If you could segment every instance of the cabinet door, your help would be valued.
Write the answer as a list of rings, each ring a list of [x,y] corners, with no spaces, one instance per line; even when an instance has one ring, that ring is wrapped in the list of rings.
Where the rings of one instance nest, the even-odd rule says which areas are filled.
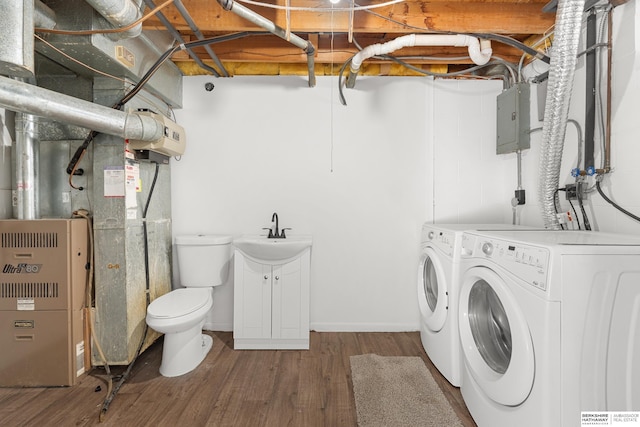
[[[291,339],[296,339],[308,336],[308,312],[307,291],[304,286],[302,263],[303,256],[289,263],[273,267],[272,338]]]
[[[246,258],[236,251],[235,256],[234,272],[235,276],[234,283],[234,337],[239,338],[271,338],[271,291],[272,277],[271,266],[260,264]]]

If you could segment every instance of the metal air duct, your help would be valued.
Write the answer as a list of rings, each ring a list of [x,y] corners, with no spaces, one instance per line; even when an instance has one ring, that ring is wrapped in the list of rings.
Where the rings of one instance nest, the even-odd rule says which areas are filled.
[[[53,29],[56,25],[56,17],[55,12],[39,0],[35,0],[34,26],[38,28],[42,28]]]
[[[40,218],[38,190],[38,184],[39,152],[37,138],[37,124],[36,117],[30,114],[18,113],[15,116],[15,174],[16,203],[14,207],[14,217],[23,220],[31,220]]]
[[[116,28],[126,27],[141,18],[140,6],[130,0],[84,0],[89,4],[103,17],[112,25]],[[141,23],[126,31],[110,34],[110,37],[115,40],[126,38],[131,38],[139,36],[142,30],[142,23]]]
[[[34,49],[33,32],[34,0],[12,1],[0,1],[0,26],[3,28],[0,32],[0,74],[15,77],[34,77]]]
[[[132,139],[144,141],[156,141],[164,136],[164,125],[151,117],[132,113],[128,113],[86,101],[36,86],[2,77],[0,77],[0,106],[12,111],[35,115],[57,121],[84,127],[99,132],[128,139]]]
[[[560,0],[558,6],[555,29],[553,52],[551,59],[543,128],[542,143],[540,161],[540,177],[539,196],[545,228],[561,229],[555,210],[557,192],[568,113],[577,61],[578,46],[580,41],[582,18],[585,0]]]

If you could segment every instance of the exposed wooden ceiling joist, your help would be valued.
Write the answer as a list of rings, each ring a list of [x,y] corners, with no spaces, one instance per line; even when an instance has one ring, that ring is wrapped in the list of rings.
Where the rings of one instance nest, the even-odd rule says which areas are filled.
[[[313,8],[313,11],[290,10],[290,20],[287,24],[286,11],[243,3],[247,7],[279,26],[313,42],[316,48],[315,58],[316,64],[341,64],[357,51],[357,45],[348,42],[348,32],[352,32],[355,41],[361,46],[385,42],[404,34],[440,32],[469,33],[490,33],[510,36],[519,40],[542,38],[554,26],[555,14],[541,12],[547,2],[538,0],[491,1],[483,0],[410,0],[367,11],[355,11],[351,28],[348,11],[340,10],[350,5],[349,0],[342,0],[332,12],[330,0],[290,0],[290,6],[297,8]],[[287,64],[290,70],[292,65],[306,63],[306,55],[297,48],[272,34],[245,38],[210,46],[223,63],[234,64],[243,63],[252,64],[252,74],[263,64],[267,74],[273,73],[275,64]],[[207,37],[245,31],[260,32],[264,30],[231,12],[225,10],[214,0],[181,0],[203,35]],[[458,64],[469,64],[471,60],[459,58],[466,56],[466,49],[453,47],[415,47],[403,49],[393,54],[400,56],[416,56],[410,63],[416,65],[428,64],[453,68]],[[161,11],[186,40],[195,40],[193,33],[175,6],[171,5]],[[493,42],[494,55],[511,62],[517,62],[522,54],[520,50],[504,44]],[[172,58],[186,74],[204,74],[185,53],[178,53]],[[145,22],[145,29],[164,29],[163,23],[153,17]],[[356,5],[365,6],[378,4],[382,1],[360,0]],[[194,49],[205,62],[209,63],[203,49]],[[285,6],[285,0],[267,0],[270,4]],[[434,56],[452,58],[445,62],[428,58]]]

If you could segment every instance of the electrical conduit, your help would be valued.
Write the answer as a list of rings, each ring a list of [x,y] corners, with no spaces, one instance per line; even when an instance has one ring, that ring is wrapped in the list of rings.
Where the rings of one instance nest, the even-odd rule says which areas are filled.
[[[559,177],[569,108],[577,60],[577,56],[581,32],[582,15],[584,8],[584,0],[560,0],[557,9],[553,51],[551,59],[543,128],[542,142],[540,162],[540,176],[539,196],[545,228],[559,230],[561,227],[556,214],[555,205],[559,183]]]
[[[477,65],[485,65],[490,60],[492,53],[491,45],[489,40],[480,40],[474,37],[459,34],[455,35],[413,34],[402,36],[388,42],[369,45],[354,55],[351,61],[350,72],[346,81],[347,88],[354,88],[356,77],[363,61],[374,56],[385,55],[405,47],[422,46],[451,46],[460,47],[467,46],[470,58]]]

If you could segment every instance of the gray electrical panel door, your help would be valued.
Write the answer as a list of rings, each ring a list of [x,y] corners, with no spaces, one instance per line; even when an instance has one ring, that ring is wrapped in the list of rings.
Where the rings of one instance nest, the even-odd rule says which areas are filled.
[[[497,139],[496,154],[506,154],[530,148],[530,88],[528,83],[518,83],[501,93],[497,98]]]

